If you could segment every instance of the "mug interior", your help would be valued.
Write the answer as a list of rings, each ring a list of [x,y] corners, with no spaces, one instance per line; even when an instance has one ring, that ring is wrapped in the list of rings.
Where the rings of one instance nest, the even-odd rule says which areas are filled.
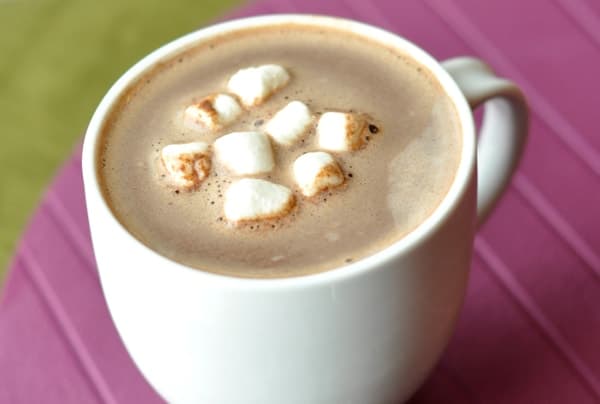
[[[373,254],[348,265],[313,274],[284,278],[257,279],[236,277],[211,273],[189,267],[170,260],[171,264],[166,270],[194,271],[199,276],[219,282],[231,282],[256,286],[277,287],[284,285],[301,286],[355,276],[387,262],[413,248],[436,231],[460,201],[467,187],[474,170],[476,153],[473,117],[467,101],[455,82],[436,60],[421,48],[394,34],[376,27],[350,20],[332,17],[310,15],[280,14],[245,18],[221,23],[190,33],[163,46],[146,56],[121,76],[104,97],[96,110],[86,131],[83,150],[82,165],[86,196],[101,201],[100,205],[115,226],[119,227],[130,236],[132,242],[138,243],[150,254],[155,254],[160,262],[165,258],[138,241],[117,219],[108,205],[100,189],[97,169],[98,147],[99,139],[108,116],[121,97],[136,81],[161,63],[168,61],[194,47],[219,35],[259,27],[275,27],[281,25],[292,24],[335,29],[359,35],[388,48],[392,48],[411,57],[428,70],[451,99],[456,111],[461,129],[461,138],[462,144],[459,164],[452,184],[440,203],[429,216],[414,229],[389,246]]]

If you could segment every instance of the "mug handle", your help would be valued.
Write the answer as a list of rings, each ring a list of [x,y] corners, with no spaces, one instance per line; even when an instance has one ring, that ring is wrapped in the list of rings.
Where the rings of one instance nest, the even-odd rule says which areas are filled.
[[[444,61],[442,65],[460,87],[472,110],[485,103],[485,110],[477,147],[477,227],[483,224],[506,189],[523,153],[528,131],[528,108],[522,92],[514,83],[496,76],[488,65],[478,59],[470,57],[458,57]]]

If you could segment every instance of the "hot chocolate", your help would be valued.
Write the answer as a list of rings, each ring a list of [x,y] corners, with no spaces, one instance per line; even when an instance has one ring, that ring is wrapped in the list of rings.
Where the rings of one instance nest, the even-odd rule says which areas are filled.
[[[262,278],[299,276],[338,268],[382,250],[414,229],[430,215],[447,193],[456,173],[461,153],[460,124],[452,103],[430,72],[410,57],[361,37],[342,32],[299,25],[287,25],[275,28],[250,29],[219,37],[185,52],[147,74],[123,96],[104,128],[97,159],[103,194],[119,221],[139,240],[157,252],[183,264],[205,271],[234,276]],[[304,134],[290,144],[270,140],[274,168],[261,173],[239,176],[213,158],[215,140],[233,132],[267,133],[270,120],[293,100],[307,105],[311,118]],[[235,224],[224,213],[225,198],[232,184],[246,177],[268,181],[290,189],[295,203],[286,207],[285,215]],[[206,173],[189,189],[172,185],[160,160],[164,146],[202,141],[201,150],[210,150],[211,161],[203,160]],[[247,105],[228,88],[228,80],[241,69],[270,64],[281,66],[289,73],[289,80],[257,105]],[[332,111],[363,118],[360,143],[355,150],[325,150],[317,132],[321,116]],[[313,195],[298,184],[294,174],[295,161],[306,152],[324,152],[334,159],[343,177]],[[188,106],[219,92],[239,100],[240,108],[224,125],[216,124],[207,131],[185,123],[184,112]]]

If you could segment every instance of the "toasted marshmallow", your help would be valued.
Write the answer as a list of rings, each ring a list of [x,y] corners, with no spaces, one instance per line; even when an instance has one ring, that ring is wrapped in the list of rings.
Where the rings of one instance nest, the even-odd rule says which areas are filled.
[[[304,195],[310,197],[326,189],[340,185],[344,182],[344,176],[341,169],[338,164],[332,156],[325,152],[310,152],[302,155],[296,159],[293,165],[293,171],[295,180]]]
[[[197,130],[208,129],[212,131],[217,130],[231,123],[241,115],[243,110],[236,99],[230,95],[224,94],[213,94],[204,98],[197,103],[188,106],[184,112],[184,126]]]
[[[309,108],[303,103],[299,101],[292,101],[276,113],[266,126],[266,131],[277,143],[285,145],[290,145],[298,141],[308,128],[312,120],[312,117]]]
[[[366,127],[366,120],[359,115],[350,113],[334,112],[326,112],[320,118],[317,125],[317,130],[318,141],[321,148],[333,151],[353,151],[362,147],[365,141],[363,137],[363,133]]]
[[[271,145],[268,136],[260,132],[234,132],[216,139],[214,143],[215,152],[218,159],[231,171],[237,175],[251,175],[268,172],[272,170],[274,166],[274,160]]]
[[[193,142],[184,144],[172,144],[164,147],[161,152],[161,159],[164,166],[169,175],[170,179],[176,186],[190,190],[196,188],[209,175],[211,164],[209,146],[206,142]]]
[[[284,186],[260,179],[244,178],[230,185],[225,194],[224,210],[225,216],[229,221],[236,222],[253,221],[257,220],[278,218],[286,215],[294,206],[295,200],[291,190]]]
[[[289,74],[283,67],[278,65],[269,64],[255,67],[251,67],[239,70],[230,79],[228,83],[228,87],[230,91],[238,96],[242,100],[243,104],[249,107],[261,104],[267,98],[274,92],[287,84],[290,78]]]

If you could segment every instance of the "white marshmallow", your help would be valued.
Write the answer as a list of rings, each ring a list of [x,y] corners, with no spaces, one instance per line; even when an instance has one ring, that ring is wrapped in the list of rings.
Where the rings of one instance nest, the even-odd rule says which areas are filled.
[[[312,117],[309,108],[303,103],[299,101],[292,101],[276,113],[266,126],[266,131],[277,143],[285,145],[290,145],[297,141],[307,130],[312,120]]]
[[[211,165],[209,146],[206,142],[194,142],[183,144],[172,144],[164,147],[161,152],[161,160],[170,177],[170,179],[176,186],[188,189],[196,188],[209,174]]]
[[[221,128],[231,123],[241,115],[243,111],[237,100],[232,96],[225,94],[214,94],[206,97],[198,102],[188,106],[184,112],[184,125],[192,129],[199,130],[206,128],[213,131]]]
[[[288,213],[294,206],[295,200],[291,190],[284,186],[260,179],[244,178],[230,185],[225,194],[224,210],[225,216],[229,221],[236,222],[250,221],[282,217]]]
[[[230,170],[237,175],[251,175],[268,172],[272,170],[274,166],[274,160],[271,145],[268,136],[260,132],[234,132],[216,139],[214,143],[215,152],[218,159]]]
[[[293,171],[295,180],[304,195],[310,197],[328,188],[340,185],[344,182],[344,176],[341,169],[338,164],[332,156],[325,152],[310,152],[302,155],[296,159],[293,165]]]
[[[334,112],[326,112],[320,118],[317,125],[317,130],[318,141],[321,148],[334,151],[351,151],[356,150],[363,146],[364,142],[363,135],[366,125],[365,119],[358,115],[350,113]]]
[[[258,105],[267,98],[275,91],[287,84],[290,78],[289,74],[283,67],[278,65],[269,64],[242,69],[235,73],[230,79],[228,83],[228,87],[230,91],[238,96],[247,107]]]

